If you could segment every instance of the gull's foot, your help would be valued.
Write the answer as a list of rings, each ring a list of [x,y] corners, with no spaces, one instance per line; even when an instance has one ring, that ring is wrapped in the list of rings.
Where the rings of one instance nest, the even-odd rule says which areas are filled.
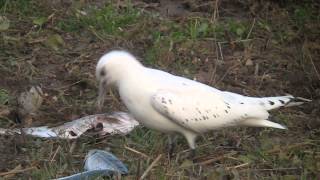
[[[175,147],[175,143],[169,143],[169,148],[168,146],[169,151],[168,149],[169,157],[171,160],[173,157],[173,155]]]
[[[195,157],[196,153],[196,150],[195,149],[191,149],[189,155],[189,157],[188,158],[193,161]]]
[[[181,152],[177,154],[177,157],[179,162],[189,161],[193,163],[195,163],[195,159],[196,151],[195,149],[190,149],[189,151],[185,152]]]

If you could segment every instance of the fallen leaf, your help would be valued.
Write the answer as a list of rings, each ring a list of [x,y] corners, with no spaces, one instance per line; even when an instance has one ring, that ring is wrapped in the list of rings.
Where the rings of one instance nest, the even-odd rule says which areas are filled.
[[[42,94],[43,96],[43,93],[40,87],[36,86],[37,87],[33,87],[27,92],[25,92],[21,93],[18,99],[18,113],[23,116],[25,116],[36,112],[40,107],[43,101]]]
[[[236,33],[238,36],[242,36],[244,34],[245,30],[243,27],[240,27],[236,29]]]
[[[47,18],[45,17],[40,17],[36,18],[33,20],[33,24],[40,26],[41,26],[45,23],[47,22]]]
[[[10,111],[8,107],[6,106],[4,106],[0,105],[0,117],[3,116],[8,116],[10,113]]]
[[[8,29],[9,29],[10,25],[10,23],[9,19],[8,19],[4,16],[0,16],[0,31],[4,31]]]
[[[249,58],[248,60],[247,58],[245,65],[248,66],[252,66],[253,65],[253,61]]]
[[[183,162],[180,166],[180,168],[185,169],[183,168],[188,168],[194,165],[192,161],[187,159],[183,161]]]
[[[45,46],[46,45],[50,48],[56,51],[57,51],[62,47],[64,47],[65,43],[63,39],[60,35],[56,34],[49,36],[45,42]]]

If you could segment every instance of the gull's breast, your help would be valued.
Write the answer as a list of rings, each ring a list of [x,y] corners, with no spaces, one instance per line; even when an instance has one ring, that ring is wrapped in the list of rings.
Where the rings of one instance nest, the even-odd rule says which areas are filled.
[[[168,119],[155,110],[151,105],[150,100],[151,95],[152,97],[153,91],[149,89],[151,88],[141,88],[137,87],[129,90],[124,90],[128,88],[123,87],[119,89],[120,96],[123,103],[125,104],[129,111],[134,117],[136,119],[142,124],[147,127],[153,129],[163,132],[169,133],[174,132],[184,132],[187,130],[186,129],[172,121]]]

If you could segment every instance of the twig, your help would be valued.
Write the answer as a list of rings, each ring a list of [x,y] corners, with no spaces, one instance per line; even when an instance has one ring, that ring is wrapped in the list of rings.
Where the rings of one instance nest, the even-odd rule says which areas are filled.
[[[220,52],[221,60],[224,61],[223,53],[222,52],[221,44],[222,43],[218,42],[219,52]]]
[[[202,165],[206,165],[212,163],[216,161],[218,161],[225,158],[225,156],[221,156],[219,157],[207,160],[197,163],[196,164]]]
[[[47,21],[47,22],[51,20],[53,21],[53,17],[55,16],[55,12],[53,13],[52,14],[48,16]]]
[[[293,170],[297,170],[301,168],[297,168],[293,167],[291,168],[282,168],[268,169],[247,169],[241,170],[238,172],[249,171],[282,171]]]
[[[179,174],[180,175],[170,174],[164,174],[167,176],[174,177],[178,177],[178,179],[185,179],[183,178],[187,179],[190,179],[190,176],[181,175]]]
[[[204,161],[197,163],[196,164],[200,165],[204,165],[209,164],[214,162],[228,157],[229,156],[235,155],[236,153],[237,152],[232,152],[227,154],[226,154],[215,158]]]
[[[0,176],[4,176],[12,174],[15,174],[27,171],[34,169],[36,168],[34,167],[29,167],[31,168],[19,169],[14,169],[10,171],[6,172],[4,172],[0,173]]]
[[[216,58],[214,61],[214,67],[211,73],[210,80],[209,81],[209,85],[214,85],[216,80],[217,74],[216,76],[217,72],[217,68],[219,61],[218,63],[219,60],[217,55]]]
[[[61,147],[60,145],[59,145],[52,157],[50,161],[50,163],[51,165],[54,160],[58,152],[60,151]]]
[[[32,44],[39,43],[43,42],[47,40],[47,38],[37,38],[39,39],[31,40],[27,43]]]
[[[212,144],[213,143],[207,143],[197,146],[197,148],[205,147]],[[191,149],[189,148],[184,150],[183,150],[179,152],[178,153],[178,154],[182,153],[186,153],[191,151]]]
[[[319,80],[320,80],[320,75],[314,63],[312,56],[311,56],[309,52],[307,55],[308,56],[313,67]]]
[[[213,22],[217,22],[216,21],[219,15],[219,7],[218,9],[219,0],[216,0],[214,4],[214,9],[213,18]]]
[[[148,174],[149,172],[156,164],[160,159],[162,156],[162,154],[158,155],[158,156],[151,164],[145,171],[142,175],[139,180],[141,180],[145,178]]]
[[[248,34],[247,35],[246,39],[250,39],[249,38],[251,34],[256,21],[256,19],[254,17],[252,25]]]
[[[69,150],[69,153],[72,154],[77,144],[77,141],[73,141]]]
[[[256,63],[255,68],[254,75],[257,77],[259,73],[259,63]]]
[[[78,84],[84,80],[80,80],[78,81],[77,81],[73,83],[63,86],[55,88],[50,88],[44,87],[42,88],[51,90],[58,91],[63,89],[66,89],[75,85]],[[66,90],[62,90],[64,91]]]
[[[229,73],[229,72],[238,66],[240,65],[238,63],[229,68],[227,70],[224,74],[216,83],[217,84],[221,82]]]
[[[267,75],[266,76],[266,72],[264,72],[262,76],[257,89],[259,90],[261,87],[263,83],[263,81]]]
[[[241,39],[241,40],[227,41],[221,41],[216,43],[221,44],[225,44],[236,43],[240,43],[241,41],[241,43],[249,41],[252,41],[254,39]],[[204,38],[207,40],[212,40],[212,38]]]
[[[124,148],[135,153],[140,155],[146,158],[151,158],[149,156],[143,153],[136,150],[125,145],[124,144]]]
[[[240,168],[246,166],[250,164],[248,163],[243,163],[245,164],[236,165],[238,166],[229,167],[225,168],[228,170]]]
[[[139,180],[140,175],[141,163],[141,159],[139,159],[138,162],[137,170],[136,175],[136,180]]]
[[[89,29],[97,38],[103,42],[105,42],[105,40],[97,33],[93,27],[89,27]]]

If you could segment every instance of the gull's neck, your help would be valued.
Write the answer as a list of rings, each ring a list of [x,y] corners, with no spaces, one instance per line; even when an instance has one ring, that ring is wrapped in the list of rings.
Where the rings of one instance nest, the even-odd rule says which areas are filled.
[[[145,67],[140,64],[137,64],[133,66],[127,66],[123,67],[119,73],[118,77],[119,77],[117,81],[116,86],[120,87],[122,84],[126,83],[130,83],[134,82],[140,84],[146,78],[145,75],[146,67]]]

